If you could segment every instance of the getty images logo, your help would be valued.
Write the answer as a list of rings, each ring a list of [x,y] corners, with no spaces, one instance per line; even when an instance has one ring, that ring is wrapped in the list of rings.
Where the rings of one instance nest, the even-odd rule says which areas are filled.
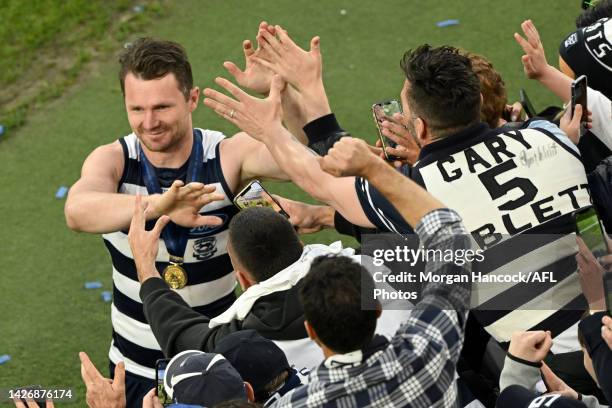
[[[206,214],[209,216],[215,216],[221,219],[222,221],[221,225],[211,226],[202,226],[191,228],[189,231],[189,236],[194,238],[198,237],[202,237],[212,235],[224,227],[229,217],[225,214]]]

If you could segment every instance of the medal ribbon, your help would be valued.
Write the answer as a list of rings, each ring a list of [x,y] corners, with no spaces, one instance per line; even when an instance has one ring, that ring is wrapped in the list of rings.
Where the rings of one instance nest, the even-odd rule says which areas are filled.
[[[190,228],[183,227],[170,221],[162,232],[162,237],[166,245],[171,260],[174,258],[180,258],[182,262],[188,239],[188,235]],[[202,136],[199,130],[194,129],[193,134],[193,145],[189,160],[185,184],[196,181],[203,165],[203,157]],[[154,168],[146,157],[142,148],[139,148],[139,158],[142,165],[144,182],[149,194],[162,194],[163,192]]]

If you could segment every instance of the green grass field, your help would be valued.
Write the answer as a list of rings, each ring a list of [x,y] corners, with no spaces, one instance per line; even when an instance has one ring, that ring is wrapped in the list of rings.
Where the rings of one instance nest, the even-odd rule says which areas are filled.
[[[94,147],[114,140],[130,132],[116,75],[116,49],[84,64],[81,80],[57,99],[41,104],[29,112],[26,124],[0,137],[0,162],[2,177],[0,200],[1,225],[0,256],[4,266],[0,279],[0,354],[10,354],[13,360],[0,366],[0,389],[31,384],[76,389],[76,406],[85,406],[77,352],[87,351],[95,364],[107,375],[107,354],[111,332],[109,304],[101,300],[100,291],[112,289],[110,261],[99,236],[74,233],[66,228],[63,213],[64,200],[53,197],[61,185],[69,186],[78,178],[82,161]],[[370,110],[371,103],[382,99],[398,97],[403,80],[399,62],[404,51],[425,42],[436,45],[450,44],[486,55],[505,78],[510,99],[516,100],[520,87],[525,87],[536,108],[558,103],[552,95],[523,77],[519,48],[511,37],[525,18],[532,18],[539,29],[551,61],[555,61],[558,42],[573,29],[573,20],[579,12],[579,2],[511,0],[502,2],[485,0],[424,2],[420,1],[350,2],[346,0],[208,1],[184,0],[168,3],[163,14],[130,36],[146,34],[178,41],[186,47],[193,67],[196,84],[202,88],[213,85],[214,76],[224,75],[223,60],[242,62],[241,40],[254,37],[258,24],[262,19],[283,25],[298,42],[305,46],[313,35],[320,35],[324,62],[324,74],[332,106],[343,126],[355,135],[373,142],[376,133]],[[194,125],[219,130],[231,135],[237,130],[201,105],[194,114]],[[306,196],[291,184],[272,184],[272,192],[302,199]],[[305,242],[333,242],[338,236],[327,232],[304,237]],[[83,282],[101,280],[105,289],[84,291]],[[438,28],[435,22],[452,18],[461,20],[458,26]],[[90,21],[84,19],[75,24],[86,28]],[[14,55],[15,50],[5,49],[0,55]],[[14,46],[27,47],[17,40]],[[102,13],[106,6],[98,3]]]

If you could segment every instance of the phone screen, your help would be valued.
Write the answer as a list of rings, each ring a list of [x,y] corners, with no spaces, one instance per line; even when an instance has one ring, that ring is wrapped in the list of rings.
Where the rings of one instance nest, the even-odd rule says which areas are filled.
[[[269,207],[288,218],[288,215],[280,205],[277,200],[271,196],[259,181],[255,180],[245,187],[242,191],[238,193],[234,199],[234,203],[240,210],[252,207]]]
[[[164,380],[165,376],[166,368],[170,360],[168,359],[161,359],[156,361],[156,394],[163,406],[169,406],[172,402],[166,393],[164,387]]]
[[[572,82],[572,88],[571,111],[573,117],[576,104],[580,104],[582,108],[582,112],[581,123],[585,126],[587,122],[588,118],[587,101],[587,77],[584,74]]]
[[[608,254],[608,247],[599,218],[594,208],[591,208],[584,211],[582,211],[576,214],[576,226],[577,232],[581,237],[587,246],[596,258],[599,258]]]
[[[528,97],[526,92],[524,89],[520,89],[520,101],[523,108],[525,112],[529,118],[532,118],[536,116],[536,111]]]
[[[402,112],[401,105],[396,99],[389,100],[375,103],[372,107],[374,118],[382,145],[383,151],[387,160],[391,161],[399,159],[399,158],[387,154],[386,149],[387,146],[395,148],[397,143],[383,135],[382,130],[382,122],[386,120],[393,120],[393,114]]]

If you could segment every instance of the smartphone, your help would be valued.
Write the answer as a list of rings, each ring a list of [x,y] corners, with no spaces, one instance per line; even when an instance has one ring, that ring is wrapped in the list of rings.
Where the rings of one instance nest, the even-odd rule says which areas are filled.
[[[372,105],[372,110],[375,122],[378,130],[379,138],[381,142],[384,154],[387,160],[390,161],[401,160],[398,157],[388,154],[386,150],[386,146],[394,148],[397,146],[397,143],[383,135],[382,130],[382,122],[386,120],[393,120],[393,114],[402,112],[401,105],[399,101],[395,99],[388,100],[379,102]]]
[[[159,400],[164,407],[168,406],[172,404],[172,400],[168,396],[165,391],[164,386],[164,381],[166,369],[170,359],[158,359],[155,365],[156,381],[156,394]]]
[[[259,181],[255,180],[250,183],[236,195],[233,201],[235,206],[242,210],[251,207],[269,207],[289,219],[288,213],[283,209],[278,201],[270,194],[268,192]]]
[[[537,114],[525,90],[521,88],[519,92],[520,96],[520,102],[522,106],[524,111],[528,117],[528,118],[532,118],[536,116]]]
[[[581,135],[585,133],[588,119],[587,98],[587,77],[584,75],[582,75],[572,82],[571,89],[571,114],[573,118],[575,107],[578,104],[580,104],[582,108],[581,127]]]
[[[607,315],[612,317],[612,271],[608,270],[609,271],[604,271],[603,276],[604,297],[605,297]]]
[[[596,258],[608,255],[609,251],[608,245],[604,235],[603,229],[596,210],[592,207],[575,212],[576,232],[582,239],[586,245]]]

